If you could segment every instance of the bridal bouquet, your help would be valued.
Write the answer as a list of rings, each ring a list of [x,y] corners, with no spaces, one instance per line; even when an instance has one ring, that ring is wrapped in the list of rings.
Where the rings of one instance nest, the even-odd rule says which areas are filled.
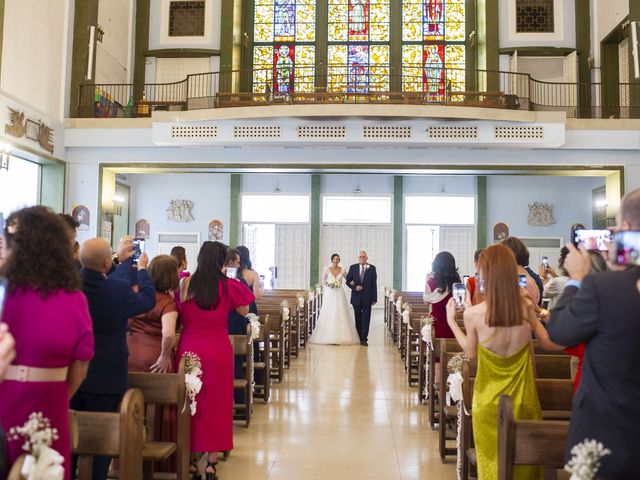
[[[331,288],[340,288],[341,286],[341,282],[336,279],[332,279],[334,280],[328,281],[327,280],[326,285]]]
[[[29,480],[62,480],[64,476],[64,458],[55,450],[51,448],[53,441],[59,438],[57,429],[52,427],[49,419],[43,416],[42,412],[33,412],[23,426],[11,428],[8,433],[8,439],[14,441],[24,439],[22,449],[29,454],[26,457],[20,475]]]
[[[196,397],[202,387],[202,380],[199,378],[203,375],[201,360],[199,356],[192,352],[186,352],[182,355],[185,359],[185,381],[187,394],[190,404],[190,412],[191,416],[195,416],[197,407]]]
[[[449,392],[450,398],[455,402],[462,400],[462,382],[463,384],[462,369],[463,363],[469,360],[463,352],[459,352],[450,359],[447,365],[448,370],[450,373],[447,379],[447,383],[449,384]]]
[[[585,440],[571,448],[572,457],[564,469],[572,474],[570,480],[592,480],[595,476],[600,466],[600,461],[602,457],[611,454],[611,451],[603,446],[603,444],[594,440]]]

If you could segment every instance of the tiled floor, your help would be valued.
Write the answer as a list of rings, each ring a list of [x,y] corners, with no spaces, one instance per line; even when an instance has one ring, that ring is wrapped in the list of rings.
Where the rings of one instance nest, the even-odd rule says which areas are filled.
[[[396,348],[385,338],[381,312],[374,312],[369,347],[353,346],[326,346],[310,345],[285,373],[283,383],[273,384],[272,397],[268,405],[256,403],[250,429],[237,424],[234,431],[235,448],[229,460],[218,464],[218,475],[221,480],[333,479],[451,479],[455,478],[454,459],[442,466],[437,449],[437,434],[428,427],[426,406],[418,404],[416,387],[408,388],[404,368]]]

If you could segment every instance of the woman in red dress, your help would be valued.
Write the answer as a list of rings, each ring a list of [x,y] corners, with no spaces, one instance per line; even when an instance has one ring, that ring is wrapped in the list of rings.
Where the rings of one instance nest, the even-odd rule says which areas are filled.
[[[217,452],[231,450],[233,446],[233,391],[234,373],[233,352],[228,333],[228,313],[233,310],[244,316],[249,313],[248,305],[254,300],[254,296],[246,286],[236,280],[227,278],[221,271],[225,261],[227,248],[221,243],[206,241],[199,250],[197,268],[194,274],[184,280],[181,286],[181,297],[182,303],[181,316],[184,329],[179,341],[176,364],[186,352],[193,352],[200,357],[202,364],[202,387],[196,398],[197,410],[191,418],[191,439],[192,461],[191,470],[193,480],[200,479],[197,469],[197,453],[207,453],[206,480],[215,480]]]

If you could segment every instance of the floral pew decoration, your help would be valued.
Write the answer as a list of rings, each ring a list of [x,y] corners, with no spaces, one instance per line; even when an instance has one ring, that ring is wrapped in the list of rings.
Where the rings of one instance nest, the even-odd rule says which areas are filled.
[[[20,473],[26,480],[63,480],[65,471],[63,466],[64,457],[51,447],[52,443],[59,438],[57,429],[52,427],[49,419],[43,416],[42,412],[34,412],[29,417],[26,423],[20,427],[12,427],[8,432],[8,437],[10,441],[24,440],[22,448],[27,454]]]

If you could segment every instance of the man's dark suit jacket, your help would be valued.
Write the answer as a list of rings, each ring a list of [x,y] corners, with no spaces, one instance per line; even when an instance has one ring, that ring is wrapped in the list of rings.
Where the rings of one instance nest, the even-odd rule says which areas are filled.
[[[586,439],[595,439],[611,450],[612,454],[603,458],[598,477],[609,479],[640,479],[640,295],[635,284],[640,277],[640,267],[624,271],[599,273],[585,277],[580,288],[568,285],[551,314],[548,329],[551,339],[559,345],[573,346],[586,341],[586,347],[580,384],[574,398],[567,448],[567,455],[572,446]]]
[[[93,394],[123,394],[128,387],[128,351],[126,338],[129,317],[151,310],[155,304],[155,286],[145,268],[137,272],[138,293],[133,292],[130,280],[131,271],[135,270],[130,260],[121,264],[107,277],[95,270],[82,269],[81,273],[83,284],[82,290],[87,298],[92,319],[95,342],[95,354],[90,363],[87,376],[78,391]]]
[[[377,302],[377,275],[375,266],[369,264],[369,268],[365,272],[364,278],[360,280],[360,264],[355,264],[350,267],[346,278],[347,286],[352,290],[351,297],[351,304],[354,305],[371,306],[372,304]],[[363,291],[357,292],[355,288],[359,285],[364,287]],[[351,281],[355,281],[355,285],[351,286]]]

